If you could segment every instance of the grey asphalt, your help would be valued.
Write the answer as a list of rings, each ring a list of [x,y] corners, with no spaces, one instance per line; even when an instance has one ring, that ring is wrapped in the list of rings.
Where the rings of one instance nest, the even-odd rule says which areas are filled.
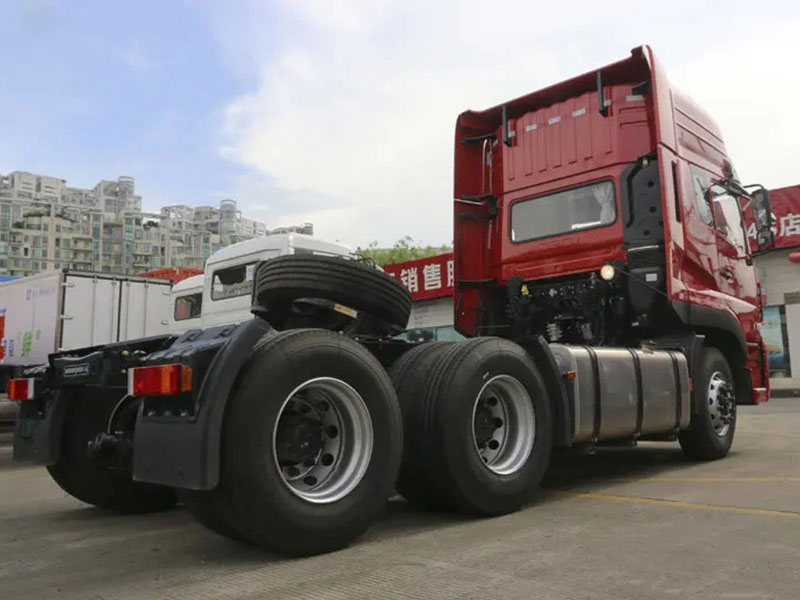
[[[8,436],[0,437],[0,599],[57,598],[203,599],[207,598],[334,599],[356,598],[473,599],[694,599],[800,599],[800,400],[780,399],[759,407],[742,407],[733,453],[723,461],[699,464],[686,461],[675,444],[650,445],[628,450],[605,451],[589,457],[559,457],[538,500],[520,512],[500,518],[478,520],[412,511],[400,499],[389,503],[385,514],[366,535],[344,551],[301,560],[281,559],[219,537],[201,528],[182,510],[153,515],[124,517],[86,506],[62,493],[43,469],[12,464]]]

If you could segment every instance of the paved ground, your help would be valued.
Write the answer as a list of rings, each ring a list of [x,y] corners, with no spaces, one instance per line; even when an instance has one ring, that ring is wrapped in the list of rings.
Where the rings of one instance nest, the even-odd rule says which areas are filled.
[[[149,599],[260,598],[280,599],[407,598],[441,600],[467,598],[501,600],[570,599],[796,599],[800,593],[800,400],[784,399],[765,406],[742,409],[735,450],[727,460],[711,464],[688,463],[673,444],[558,460],[540,500],[520,513],[485,521],[412,512],[400,501],[389,503],[386,516],[358,543],[338,553],[301,560],[282,560],[218,537],[195,524],[184,511],[139,517],[122,517],[84,506],[62,493],[40,468],[21,467],[11,462],[9,448],[0,448],[0,598],[145,598]]]

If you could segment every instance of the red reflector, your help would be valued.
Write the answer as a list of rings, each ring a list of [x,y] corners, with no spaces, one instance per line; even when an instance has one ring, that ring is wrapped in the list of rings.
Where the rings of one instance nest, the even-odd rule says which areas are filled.
[[[186,391],[192,391],[192,371],[190,367],[178,364],[163,365],[133,368],[129,372],[128,395],[135,396],[173,395]]]
[[[34,395],[34,378],[26,378],[22,379],[10,379],[7,386],[7,395],[10,401],[21,401],[33,399]]]

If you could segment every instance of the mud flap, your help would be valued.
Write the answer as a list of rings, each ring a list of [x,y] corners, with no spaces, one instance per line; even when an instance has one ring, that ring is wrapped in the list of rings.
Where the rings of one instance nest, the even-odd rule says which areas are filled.
[[[23,403],[15,425],[13,444],[13,461],[49,466],[56,464],[60,457],[61,442],[68,397],[68,393],[64,391],[57,391],[53,397],[46,401],[44,414],[42,414],[38,404],[33,402]]]

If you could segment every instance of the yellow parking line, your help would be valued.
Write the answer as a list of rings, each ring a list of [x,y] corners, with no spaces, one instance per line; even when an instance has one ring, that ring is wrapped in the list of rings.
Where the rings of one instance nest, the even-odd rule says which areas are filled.
[[[788,518],[800,520],[800,513],[780,510],[739,507],[727,506],[662,499],[590,492],[561,490],[556,492],[562,495],[574,498],[589,499],[645,505],[661,506],[726,513]]]

